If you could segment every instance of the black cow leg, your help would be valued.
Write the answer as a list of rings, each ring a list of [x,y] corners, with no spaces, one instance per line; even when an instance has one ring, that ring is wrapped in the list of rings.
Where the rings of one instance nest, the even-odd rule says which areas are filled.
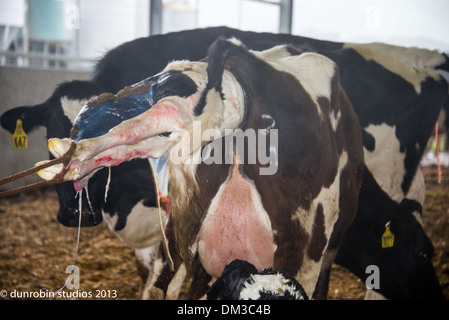
[[[336,249],[327,250],[323,257],[321,269],[319,277],[313,296],[313,300],[326,300],[327,298],[328,289],[330,277],[331,268],[336,255],[337,251]]]

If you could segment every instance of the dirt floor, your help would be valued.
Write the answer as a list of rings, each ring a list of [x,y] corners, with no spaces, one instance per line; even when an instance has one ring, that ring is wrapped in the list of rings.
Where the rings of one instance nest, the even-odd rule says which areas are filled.
[[[63,286],[67,278],[66,267],[73,264],[77,235],[77,230],[64,227],[57,222],[56,217],[58,207],[57,196],[52,188],[29,192],[9,198],[0,200],[0,298],[13,299],[24,298],[27,294],[46,299]],[[81,229],[79,248],[75,264],[79,268],[81,290],[76,293],[87,298],[132,299],[138,298],[140,280],[135,265],[133,250],[126,247],[109,231],[106,225],[103,223],[96,227]],[[435,254],[433,261],[445,295],[449,300],[449,169],[443,170],[443,182],[437,185],[437,169],[424,169],[427,191],[423,219],[425,227],[435,247]],[[342,267],[335,266],[332,273],[328,299],[363,299],[365,294],[365,285]]]

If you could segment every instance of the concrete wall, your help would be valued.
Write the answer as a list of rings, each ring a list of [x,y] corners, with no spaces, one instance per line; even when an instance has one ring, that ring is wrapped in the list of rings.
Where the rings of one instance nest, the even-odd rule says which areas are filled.
[[[32,106],[46,101],[51,95],[58,84],[65,81],[80,79],[88,79],[90,75],[88,72],[81,72],[61,70],[42,70],[25,68],[5,67],[0,67],[0,115],[12,108],[19,106]],[[8,131],[0,127],[0,178],[2,178],[34,166],[36,162],[48,159],[49,155],[47,147],[46,129],[41,128],[28,134],[28,149],[15,149],[13,145],[12,137]],[[35,174],[0,187],[0,189],[10,189],[34,182],[43,181]]]

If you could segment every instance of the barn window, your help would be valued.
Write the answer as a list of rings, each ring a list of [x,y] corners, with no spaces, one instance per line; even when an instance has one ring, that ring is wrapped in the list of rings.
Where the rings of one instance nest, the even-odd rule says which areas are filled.
[[[96,61],[108,51],[122,43],[153,34],[167,33],[173,31],[214,26],[226,26],[250,31],[290,33],[311,38],[341,42],[383,42],[404,46],[415,46],[438,50],[445,52],[449,50],[448,35],[449,26],[445,14],[449,7],[447,1],[431,0],[425,2],[418,0],[401,0],[386,2],[382,0],[374,0],[367,2],[355,0],[347,0],[343,6],[340,1],[326,0],[316,1],[300,0],[107,0],[0,0],[0,65],[11,65],[24,67],[79,70],[90,71]]]
[[[98,0],[94,1],[84,0],[1,0],[0,5],[0,65],[10,65],[39,68],[91,70],[96,60],[109,50],[122,43],[144,36],[182,30],[222,25],[246,30],[289,33],[291,29],[292,0],[125,0]]]

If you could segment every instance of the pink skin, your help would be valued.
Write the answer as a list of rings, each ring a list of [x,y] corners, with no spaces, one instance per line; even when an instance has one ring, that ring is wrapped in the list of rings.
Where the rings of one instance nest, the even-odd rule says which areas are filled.
[[[252,195],[250,184],[239,172],[237,163],[233,168],[231,177],[220,196],[216,210],[212,213],[208,213],[202,225],[198,238],[199,242],[198,250],[202,264],[208,273],[216,278],[220,276],[228,263],[235,259],[243,259],[253,264],[259,271],[273,266],[275,250],[271,228],[268,218],[264,219],[264,215],[259,204],[259,200]]]
[[[134,145],[144,140],[158,135],[165,132],[174,130],[176,128],[181,128],[180,116],[181,116],[180,106],[169,100],[165,99],[137,117],[125,121],[113,128],[106,134],[102,136],[94,138],[81,140],[77,143],[77,147],[72,159],[78,160],[83,162],[90,159],[107,150],[111,151],[116,147],[126,145]],[[128,157],[121,162],[132,159]]]
[[[82,161],[72,160],[70,164],[69,169],[65,176],[65,180],[77,180],[75,183],[75,189],[81,189],[86,185],[88,180],[95,172],[104,167],[116,166],[123,162],[137,158],[147,158],[149,153],[152,151],[151,143],[144,143],[148,141],[142,141],[137,148],[135,144],[133,147],[125,145],[118,146],[107,150],[101,153],[95,157],[86,161]],[[170,144],[169,140],[166,144]]]

